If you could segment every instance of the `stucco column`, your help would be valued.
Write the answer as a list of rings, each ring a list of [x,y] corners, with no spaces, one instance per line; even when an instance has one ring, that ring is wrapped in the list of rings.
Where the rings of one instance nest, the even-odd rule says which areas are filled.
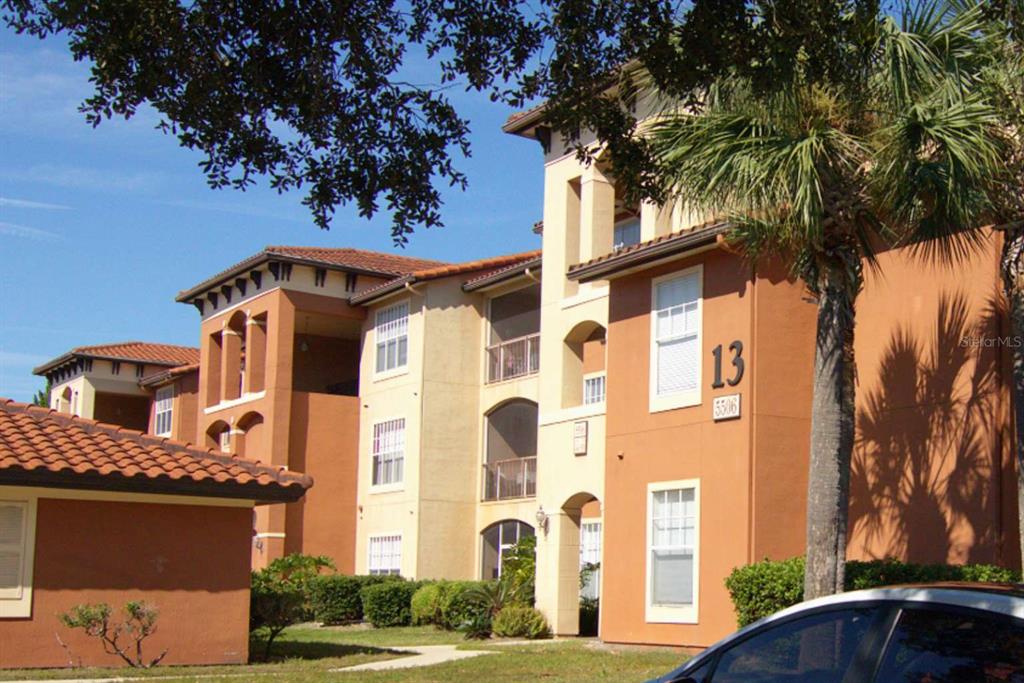
[[[609,253],[612,249],[615,217],[615,189],[611,182],[596,168],[592,166],[583,175],[581,181],[581,215],[580,258],[581,262]]]
[[[536,606],[546,617],[555,635],[577,635],[579,628],[579,522],[563,511],[549,514],[547,534],[538,529],[536,592]]]
[[[241,339],[239,333],[226,326],[222,331],[222,350],[220,385],[220,395],[222,401],[235,399],[239,397],[239,386]]]
[[[641,241],[647,241],[659,236],[666,235],[671,231],[672,213],[671,207],[661,207],[652,202],[646,200],[641,203]]]

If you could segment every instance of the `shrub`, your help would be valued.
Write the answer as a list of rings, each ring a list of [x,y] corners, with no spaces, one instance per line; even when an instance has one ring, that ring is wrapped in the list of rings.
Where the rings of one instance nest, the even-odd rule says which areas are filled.
[[[382,628],[400,626],[408,626],[411,622],[411,599],[419,587],[419,583],[402,581],[388,581],[367,586],[361,591],[364,618],[377,628]]]
[[[474,596],[474,588],[487,582],[480,581],[455,581],[448,584],[441,601],[441,624],[444,629],[455,630],[479,616],[489,611],[480,603],[478,597]]]
[[[253,634],[264,641],[263,659],[268,661],[274,639],[288,626],[301,620],[304,610],[305,597],[299,589],[276,574],[265,570],[252,573],[250,596],[250,628]]]
[[[522,536],[503,556],[501,576],[501,581],[507,583],[512,594],[520,601],[527,605],[533,606],[535,601],[536,549],[536,536]]]
[[[111,607],[105,603],[76,605],[67,613],[60,614],[58,618],[63,625],[69,628],[81,628],[89,636],[100,640],[104,651],[118,656],[132,668],[151,668],[157,665],[166,655],[168,651],[164,650],[159,656],[147,661],[142,654],[142,642],[156,630],[157,609],[143,602],[129,600],[124,607],[126,619],[119,623],[112,624],[110,620],[112,613]],[[128,642],[122,641],[123,635]]]
[[[422,585],[413,595],[410,606],[412,625],[421,625],[432,624],[442,626],[442,603],[449,582],[438,581]]]
[[[532,607],[511,605],[504,608],[493,618],[492,627],[494,635],[505,637],[524,637],[530,639],[546,638],[550,636],[550,628],[544,616],[536,609]]]
[[[319,577],[311,583],[311,601],[315,619],[322,624],[342,624],[362,621],[364,615],[361,591],[366,587],[390,581],[401,581],[400,577],[395,576],[359,575],[354,576],[342,575],[328,575]]]
[[[725,582],[736,610],[739,625],[744,626],[801,601],[803,594],[804,561],[801,556],[782,561],[771,561],[767,560],[734,569]]]
[[[492,618],[505,607],[510,605],[525,606],[532,606],[521,597],[517,591],[523,587],[505,579],[504,574],[501,579],[494,581],[487,581],[479,582],[467,589],[466,599],[487,612]]]
[[[485,611],[481,611],[476,613],[461,625],[458,630],[464,633],[464,638],[472,640],[485,640],[490,638],[492,631],[492,619],[489,613]]]
[[[584,637],[597,636],[599,628],[599,620],[600,604],[599,599],[581,597],[579,609],[579,635]]]
[[[726,586],[731,595],[740,627],[802,601],[804,562],[802,556],[780,561],[767,560],[735,569],[726,580]],[[991,565],[972,565],[914,564],[888,559],[871,561],[848,561],[846,565],[845,584],[846,591],[910,583],[921,583],[945,581],[987,582],[1012,582],[1020,580],[1020,573]]]

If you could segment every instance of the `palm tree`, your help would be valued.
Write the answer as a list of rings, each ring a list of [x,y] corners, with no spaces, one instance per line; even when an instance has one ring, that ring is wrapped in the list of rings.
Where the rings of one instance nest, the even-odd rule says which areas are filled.
[[[814,369],[807,512],[807,560],[805,598],[841,592],[844,582],[850,466],[854,435],[855,366],[853,349],[856,298],[862,287],[864,267],[872,267],[876,246],[942,235],[945,253],[968,249],[978,238],[979,217],[991,214],[996,181],[1005,170],[1006,127],[994,100],[971,86],[995,61],[992,45],[981,30],[983,13],[975,6],[955,6],[937,0],[915,4],[900,17],[849,17],[858,22],[859,44],[849,45],[851,68],[844,78],[824,82],[799,67],[765,91],[738,75],[718,80],[695,107],[668,109],[650,127],[651,143],[659,165],[659,176],[670,196],[697,211],[728,215],[735,226],[730,239],[752,262],[768,257],[783,258],[816,299],[818,306]]]

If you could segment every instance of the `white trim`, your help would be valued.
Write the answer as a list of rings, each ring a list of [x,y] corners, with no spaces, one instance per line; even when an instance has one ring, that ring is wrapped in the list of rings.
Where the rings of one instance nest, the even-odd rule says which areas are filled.
[[[645,554],[645,623],[668,623],[691,624],[699,623],[699,603],[700,585],[699,581],[701,512],[700,507],[700,479],[687,479],[671,481],[650,482],[647,487],[646,515],[645,520],[646,531]],[[651,563],[653,496],[655,492],[677,489],[692,489],[694,493],[694,505],[696,509],[696,520],[694,530],[693,559],[693,603],[687,606],[652,605],[651,584],[652,584]]]
[[[597,372],[587,373],[582,376],[583,405],[592,406],[603,406],[606,404],[607,382],[607,373],[605,369]],[[603,396],[602,400],[588,403],[586,399],[587,399],[586,389],[588,380],[598,379],[596,378],[604,378],[605,381],[602,387],[603,392],[602,395]]]
[[[560,307],[564,310],[609,296],[609,286],[605,283],[604,285],[596,286],[588,291],[580,292],[568,297],[563,297],[560,301]]]
[[[223,401],[210,407],[204,408],[204,415],[209,415],[219,411],[239,406],[259,400],[266,396],[266,390],[253,393],[247,393],[236,399],[232,399],[227,401]]]
[[[174,407],[174,400],[176,396],[175,384],[170,384],[157,388],[154,395],[154,418],[153,422],[154,434],[157,436],[170,436],[173,431]],[[166,415],[166,429],[162,430],[158,429],[163,415]],[[165,407],[161,408],[161,403],[165,403]]]
[[[371,421],[369,437],[369,464],[370,480],[368,489],[370,493],[388,493],[403,490],[405,481],[407,444],[406,437],[408,426],[408,418],[403,414]],[[376,472],[375,461],[376,452],[375,447],[375,433],[378,426],[399,422],[401,420],[401,477],[396,480],[374,484],[374,476]]]
[[[387,306],[375,309],[373,313],[373,342],[369,349],[372,359],[374,381],[408,373],[409,363],[412,312],[411,297],[407,297],[403,300],[396,301]],[[398,364],[398,346],[403,335],[401,334],[385,337],[382,342],[379,340],[381,327],[380,319],[383,313],[405,306],[405,329],[404,333],[406,349],[405,363]],[[396,344],[395,354],[396,366],[387,369],[387,343],[394,340]],[[381,342],[385,344],[385,366],[384,370],[379,370],[377,365],[378,347]],[[397,318],[395,323],[402,318]]]
[[[262,532],[254,534],[254,538],[267,538],[282,539],[286,538],[286,534],[282,532]]]
[[[366,573],[371,575],[371,565],[373,556],[372,549],[373,541],[385,539],[393,539],[397,538],[398,548],[398,566],[386,568],[389,569],[397,569],[397,574],[401,575],[402,568],[404,539],[401,531],[386,533],[376,533],[368,535],[367,539],[366,556]]]
[[[703,333],[703,263],[652,279],[651,284],[649,358],[649,411],[652,413],[700,405],[702,401]],[[697,273],[697,332],[696,341],[698,358],[695,389],[667,394],[658,395],[657,306],[657,292],[659,284],[689,276]]]
[[[255,504],[255,500],[212,497],[204,497],[181,495],[171,495],[73,489],[38,487],[0,486],[0,498],[14,499],[42,498],[110,502],[120,502],[222,507],[245,507],[252,508]]]
[[[14,590],[10,597],[0,598],[0,619],[11,618],[24,618],[31,617],[32,609],[32,598],[37,509],[37,496],[23,496],[18,498],[3,496],[0,503],[15,504],[23,506],[24,512],[20,555],[21,567],[19,588]]]
[[[584,404],[539,415],[539,426],[545,426],[583,419],[604,416],[606,413],[606,403],[596,403],[594,404]]]

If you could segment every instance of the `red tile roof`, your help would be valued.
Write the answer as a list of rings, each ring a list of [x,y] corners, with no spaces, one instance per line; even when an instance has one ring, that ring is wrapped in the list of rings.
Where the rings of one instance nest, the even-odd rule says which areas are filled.
[[[402,255],[347,248],[280,246],[266,246],[262,251],[239,262],[229,268],[178,294],[176,301],[189,302],[197,295],[225,280],[232,278],[242,272],[256,267],[260,264],[272,260],[281,260],[385,277],[402,276],[417,270],[443,265],[442,261],[410,257]]]
[[[144,363],[154,365],[175,366],[198,363],[200,359],[200,352],[198,348],[166,344],[135,341],[113,343],[78,347],[34,369],[34,374],[44,374],[51,369],[77,358],[92,358]]]
[[[543,113],[548,103],[544,102],[526,110],[512,113],[503,125],[502,130],[507,133],[516,134],[533,124],[538,122],[543,119]]]
[[[480,274],[463,283],[463,291],[471,291],[507,280],[523,273],[528,269],[540,271],[542,263],[542,255],[538,250],[535,257]]]
[[[139,380],[139,384],[144,387],[154,387],[168,382],[180,376],[198,372],[200,368],[200,363],[194,363],[192,364],[184,365],[171,368],[149,375]]]
[[[212,450],[201,450],[188,444],[16,402],[0,398],[0,484],[39,486],[238,498],[269,502],[287,502],[299,499],[312,484],[312,479],[306,475]]]
[[[353,304],[366,304],[402,288],[405,285],[484,270],[492,271],[497,268],[502,268],[512,266],[535,259],[542,253],[539,249],[533,251],[487,258],[456,264],[452,264],[418,270],[403,277],[386,282],[362,292],[350,299]]]
[[[706,240],[714,241],[734,227],[726,218],[715,218],[682,231],[659,236],[647,241],[621,248],[579,264],[570,266],[567,272],[569,279],[585,282],[595,280],[627,268],[631,268],[664,257],[684,253],[689,249],[702,245]]]

